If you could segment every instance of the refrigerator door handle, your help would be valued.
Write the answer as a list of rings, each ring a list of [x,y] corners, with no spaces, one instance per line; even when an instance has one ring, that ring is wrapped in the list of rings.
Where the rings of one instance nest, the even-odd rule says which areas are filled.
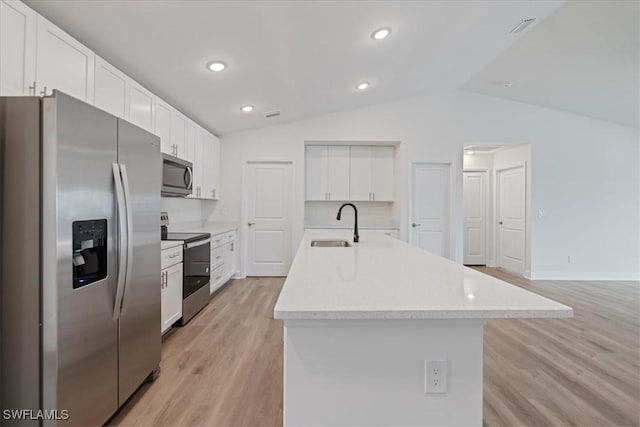
[[[127,231],[124,223],[126,216],[126,210],[120,168],[119,164],[113,162],[112,166],[117,204],[118,214],[118,228],[119,232],[118,241],[118,250],[119,258],[116,294],[114,303],[113,320],[120,318],[120,313],[126,269],[125,251],[127,246]]]
[[[133,241],[133,212],[132,201],[128,177],[125,164],[121,164],[120,167],[124,191],[124,195],[126,207],[127,233],[126,262],[126,269],[122,299],[120,310],[120,316],[124,315],[126,311],[126,304],[128,292],[131,285],[131,273],[133,261],[133,247],[132,249]]]

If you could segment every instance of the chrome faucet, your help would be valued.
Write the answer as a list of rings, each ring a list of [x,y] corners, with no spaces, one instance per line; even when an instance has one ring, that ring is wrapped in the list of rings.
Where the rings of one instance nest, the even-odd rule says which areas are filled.
[[[343,204],[342,204],[338,211],[336,219],[339,221],[341,220],[341,215],[342,209],[346,206],[351,206],[354,210],[355,217],[354,236],[354,243],[355,243],[359,242],[358,223],[358,213],[357,209],[355,205],[351,203],[345,203]]]

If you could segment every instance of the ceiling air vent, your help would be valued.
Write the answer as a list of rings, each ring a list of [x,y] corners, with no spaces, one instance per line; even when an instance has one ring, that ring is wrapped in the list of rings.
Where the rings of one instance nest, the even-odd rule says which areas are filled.
[[[520,23],[509,32],[513,34],[515,33],[519,33],[523,31],[533,23],[537,19],[535,18],[526,18],[528,19],[523,19]]]
[[[268,119],[271,118],[275,117],[280,116],[281,112],[279,110],[275,110],[275,111],[268,112],[264,114],[264,117]]]

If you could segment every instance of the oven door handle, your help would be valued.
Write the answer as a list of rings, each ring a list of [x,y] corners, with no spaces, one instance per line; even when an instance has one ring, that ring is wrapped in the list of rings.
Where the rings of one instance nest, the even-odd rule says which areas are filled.
[[[185,244],[185,249],[189,249],[200,246],[210,243],[211,239],[209,238],[201,240],[199,240],[194,242],[190,242]]]
[[[126,272],[126,265],[125,250],[128,245],[127,238],[128,236],[125,223],[126,211],[123,188],[121,176],[120,165],[113,162],[112,167],[114,181],[117,206],[118,230],[118,270],[116,292],[113,313],[113,320],[117,320],[120,316],[122,299]]]
[[[126,252],[127,259],[123,293],[120,311],[120,316],[124,315],[126,311],[127,296],[131,287],[131,274],[133,262],[133,209],[129,181],[125,164],[121,164],[120,167],[123,185],[126,208],[127,232],[127,241]]]

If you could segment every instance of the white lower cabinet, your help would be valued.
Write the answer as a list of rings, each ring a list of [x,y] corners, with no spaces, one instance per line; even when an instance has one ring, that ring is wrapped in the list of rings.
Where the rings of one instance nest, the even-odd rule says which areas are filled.
[[[211,240],[212,244],[211,255],[211,266],[210,291],[211,295],[235,275],[236,265],[236,230],[212,235]]]
[[[182,254],[182,245],[162,251],[161,290],[161,334],[167,332],[175,322],[179,320],[182,316],[183,269]]]

